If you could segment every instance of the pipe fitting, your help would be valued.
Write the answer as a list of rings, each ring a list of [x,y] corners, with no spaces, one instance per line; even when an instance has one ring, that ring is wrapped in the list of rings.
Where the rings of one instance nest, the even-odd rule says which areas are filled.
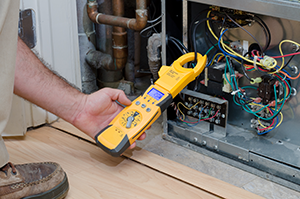
[[[148,40],[147,52],[148,56],[148,60],[149,68],[153,76],[154,81],[156,81],[158,78],[158,72],[160,68],[161,64],[160,62],[161,58],[160,53],[160,48],[162,44],[161,39],[161,34],[157,33],[154,33]]]
[[[96,50],[91,50],[89,51],[88,51],[85,57],[85,59],[89,66],[90,66],[96,69],[104,68],[105,69],[109,69],[113,64],[113,60],[111,56],[109,55]]]
[[[148,18],[147,4],[147,0],[136,0],[136,19],[132,19],[119,16],[107,15],[102,13],[98,13],[96,0],[88,0],[87,3],[87,10],[89,18],[95,23],[122,27],[124,28],[128,28],[136,31],[140,31],[141,30],[146,26]]]

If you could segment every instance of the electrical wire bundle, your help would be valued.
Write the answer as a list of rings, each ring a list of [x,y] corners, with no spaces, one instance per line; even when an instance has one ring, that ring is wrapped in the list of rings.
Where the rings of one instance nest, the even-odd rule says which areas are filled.
[[[259,49],[246,53],[244,56],[234,51],[234,50],[224,43],[223,36],[228,29],[229,28],[222,27],[219,39],[215,34],[210,26],[210,24],[207,20],[207,26],[213,36],[217,40],[219,49],[226,58],[225,77],[227,83],[229,83],[232,89],[233,100],[235,104],[242,107],[242,109],[258,118],[251,121],[253,127],[257,129],[258,135],[263,135],[277,128],[283,122],[283,115],[281,111],[285,103],[289,98],[291,94],[291,88],[290,83],[286,80],[297,79],[300,75],[299,73],[297,77],[291,77],[289,73],[283,68],[288,65],[288,63],[284,64],[284,57],[281,46],[285,42],[289,42],[299,46],[299,44],[293,41],[287,40],[283,40],[279,45],[280,56],[275,57],[264,55],[264,52],[268,47],[270,43],[270,32],[266,25],[259,17],[255,16],[258,20],[259,24],[262,26],[266,36],[266,42],[265,47],[261,48],[256,38],[252,35],[240,25],[236,22],[227,14],[224,15],[240,28],[247,32],[257,43],[259,45]],[[240,88],[238,86],[236,75],[232,66],[232,59],[241,64],[242,71],[251,84],[259,83],[262,81],[261,77],[255,78],[251,78],[247,75],[246,71],[256,70],[261,72],[263,75],[267,75],[271,78],[276,79],[275,83],[273,86],[274,91],[273,91],[275,99],[271,102],[266,104],[262,103],[260,98],[247,97],[246,88],[252,88],[260,90],[253,86],[247,86]],[[281,58],[282,60],[281,66],[278,66],[276,58]],[[279,97],[279,87],[283,88],[283,94]],[[300,53],[294,53],[288,55],[293,56]],[[209,11],[207,17],[211,16]],[[227,69],[228,67],[229,79],[227,73]],[[248,64],[244,64],[245,61]]]
[[[190,111],[191,110],[195,108],[199,103],[199,102],[196,103],[190,107],[185,106],[182,102],[180,102],[176,104],[178,105],[176,107],[175,105],[176,114],[178,119],[185,124],[190,127],[192,127],[196,125],[201,121],[211,120],[216,117],[219,113],[219,110],[216,111],[216,112],[212,109],[214,108],[210,108],[207,112],[205,116],[203,116],[203,112],[206,108],[207,106],[206,105],[202,107],[202,105],[199,109],[198,117],[199,119],[195,121],[189,121],[191,120],[187,117],[185,115],[181,109],[180,110],[180,105],[184,107],[185,109]]]
[[[205,53],[213,58],[208,62],[207,67],[211,66],[216,62],[222,61],[226,63],[224,72],[225,84],[229,84],[232,90],[233,100],[236,105],[242,107],[243,110],[255,116],[255,119],[251,120],[252,127],[256,129],[258,135],[263,135],[273,130],[281,125],[283,121],[282,109],[284,105],[290,97],[293,90],[290,85],[290,81],[300,77],[300,73],[293,78],[286,69],[293,57],[300,54],[299,49],[295,53],[283,54],[282,47],[283,43],[290,43],[299,48],[300,44],[290,40],[284,40],[279,43],[280,56],[269,56],[264,53],[270,45],[271,37],[270,30],[262,19],[256,15],[244,12],[238,14],[221,9],[217,11],[214,7],[212,9],[202,11],[192,21],[189,31],[190,42],[192,50],[197,54],[196,39],[196,30],[199,25],[205,22],[206,37],[212,45],[210,49]],[[226,32],[236,28],[240,28],[253,38],[257,47],[246,49],[250,51],[245,54],[238,53],[228,45],[230,41],[225,34]],[[260,97],[249,96],[248,89],[253,89],[259,92],[265,92],[259,89],[256,85],[262,82],[265,77],[271,79],[274,84],[269,86],[274,94],[274,99],[267,103],[262,101]],[[262,29],[265,35],[265,43],[262,47],[256,38],[242,26],[257,22]],[[182,105],[185,109],[189,110],[193,107],[187,107],[183,104],[178,103],[175,107],[178,119],[189,126],[197,125],[200,121],[207,119],[200,116],[202,113],[203,109],[199,112],[198,121],[189,121],[178,106]],[[250,84],[239,88],[235,66],[237,65],[241,67],[244,77],[248,79]],[[259,77],[251,78],[246,74],[252,71],[258,71]],[[189,51],[183,48],[182,43],[171,38],[175,44],[176,41],[180,46],[178,48],[184,49],[183,54]],[[212,24],[217,25],[220,31],[218,37],[213,28]],[[207,12],[205,19],[199,17]],[[289,56],[291,57],[286,63],[284,58]],[[216,41],[211,40],[209,33],[213,37]],[[214,54],[212,55],[212,50],[215,50]],[[299,68],[296,68],[296,74]],[[217,116],[213,114],[212,118]],[[194,63],[197,62],[195,58]]]

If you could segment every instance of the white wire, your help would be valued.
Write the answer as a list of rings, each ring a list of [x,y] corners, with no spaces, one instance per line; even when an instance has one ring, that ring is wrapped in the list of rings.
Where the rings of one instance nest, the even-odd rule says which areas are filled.
[[[153,20],[149,20],[146,22],[150,23],[153,23],[157,21],[161,18],[162,18],[164,14],[163,12],[160,16]]]
[[[141,34],[147,30],[152,28],[156,26],[157,25],[163,21],[161,20],[156,23],[148,27],[143,29],[140,33]]]

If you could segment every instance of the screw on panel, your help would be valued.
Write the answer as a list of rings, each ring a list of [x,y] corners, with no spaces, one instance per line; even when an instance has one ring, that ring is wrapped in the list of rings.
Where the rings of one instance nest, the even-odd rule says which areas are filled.
[[[279,140],[275,143],[282,145],[283,143],[283,141]]]
[[[204,146],[206,145],[206,141],[204,140],[200,143]]]
[[[298,67],[294,65],[290,67],[292,72],[295,74],[299,73],[298,72]]]
[[[217,150],[218,148],[218,146],[216,144],[214,147],[214,150]]]
[[[297,91],[296,88],[293,87],[291,90],[291,94],[292,96],[296,96],[297,95]]]
[[[195,142],[199,141],[198,140],[195,136],[193,140],[195,141],[193,142]]]

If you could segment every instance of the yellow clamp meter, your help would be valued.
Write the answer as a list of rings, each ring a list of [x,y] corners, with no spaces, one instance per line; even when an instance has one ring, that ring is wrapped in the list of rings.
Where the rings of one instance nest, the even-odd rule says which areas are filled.
[[[134,100],[131,105],[125,108],[112,120],[110,124],[98,133],[95,137],[97,145],[105,151],[115,157],[119,156],[143,133],[161,114],[170,104],[175,96],[189,83],[195,79],[203,70],[206,64],[206,55],[204,56],[197,54],[197,65],[193,68],[183,68],[182,66],[187,63],[194,60],[195,53],[189,53],[182,56],[175,61],[174,62],[171,67],[167,66],[162,66],[159,72],[159,79],[145,91],[145,93]]]

